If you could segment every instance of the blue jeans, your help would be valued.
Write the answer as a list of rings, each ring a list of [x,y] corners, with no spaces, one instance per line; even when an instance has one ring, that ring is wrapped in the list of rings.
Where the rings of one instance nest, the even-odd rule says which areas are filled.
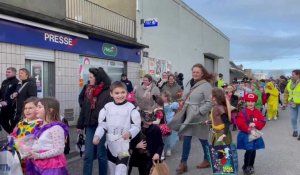
[[[183,148],[181,161],[182,163],[186,163],[188,159],[191,147],[192,136],[184,136],[183,144]],[[208,151],[208,149],[207,151],[209,145],[208,140],[199,139],[200,143],[201,143],[204,155],[204,160],[209,160]]]
[[[290,106],[290,110],[291,122],[293,131],[298,131],[298,132],[300,131],[298,127],[298,122],[300,119],[300,105],[296,105],[296,107],[295,108],[291,107]]]
[[[104,135],[101,139],[99,145],[96,146],[92,143],[95,132],[97,127],[87,127],[86,130],[85,149],[84,158],[83,175],[92,175],[93,166],[93,162],[94,158],[97,158],[98,160],[99,171],[99,175],[107,175],[107,168],[108,164],[107,159],[107,154],[105,144],[106,138]]]

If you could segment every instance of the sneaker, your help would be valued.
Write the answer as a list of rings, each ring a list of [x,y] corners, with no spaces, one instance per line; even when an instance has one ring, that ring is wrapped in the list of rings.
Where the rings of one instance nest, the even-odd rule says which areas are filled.
[[[272,118],[268,118],[268,121],[272,120],[270,119]]]
[[[277,115],[275,118],[274,116],[274,120],[277,120]]]
[[[292,136],[294,137],[298,137],[298,132],[296,131],[294,131]]]
[[[166,155],[168,157],[172,156],[171,155],[171,150],[167,150]]]
[[[249,166],[251,167],[247,167],[249,168],[249,172],[252,174],[254,174],[255,173],[254,168],[253,166]]]

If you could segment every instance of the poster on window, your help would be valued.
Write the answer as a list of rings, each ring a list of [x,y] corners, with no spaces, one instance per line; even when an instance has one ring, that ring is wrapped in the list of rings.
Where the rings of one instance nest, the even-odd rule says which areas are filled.
[[[172,70],[172,66],[170,61],[167,61],[166,71],[169,72],[167,71],[171,72]]]
[[[157,75],[161,75],[162,71],[161,60],[157,59],[156,60],[156,73]]]
[[[31,67],[32,77],[35,79],[37,88],[37,97],[39,98],[43,98],[43,62],[36,61],[32,61],[31,63]]]
[[[161,60],[161,72],[167,72],[167,61],[165,60]]]
[[[87,57],[85,56],[80,56],[79,59],[79,83],[80,91],[84,86],[84,85],[88,83],[89,69],[89,68],[94,67],[96,68],[101,67],[106,71],[108,62],[106,61],[108,60],[102,60],[98,58]]]
[[[148,62],[149,66],[149,73],[150,75],[154,75],[155,73],[155,65],[156,67],[155,59],[153,58],[149,58],[149,64]]]

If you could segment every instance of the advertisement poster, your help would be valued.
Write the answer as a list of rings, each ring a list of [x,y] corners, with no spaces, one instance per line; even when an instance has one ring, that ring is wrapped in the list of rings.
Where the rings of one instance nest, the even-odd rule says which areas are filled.
[[[166,69],[167,73],[168,71],[171,72],[172,72],[172,65],[170,61],[167,61],[167,65]]]
[[[84,86],[86,83],[87,85],[89,73],[89,68],[94,67],[102,67],[105,71],[107,68],[107,64],[108,64],[107,60],[103,60],[96,58],[87,57],[83,56],[80,56],[79,61],[79,83],[80,91]]]
[[[161,72],[167,72],[167,61],[165,60],[161,60]]]
[[[155,68],[156,64],[155,63],[155,59],[153,58],[149,58],[149,73],[150,75],[154,75],[155,73]]]
[[[161,68],[162,64],[161,66],[161,60],[157,59],[156,60],[156,73],[157,75],[161,75],[162,71],[162,66]]]
[[[31,66],[32,77],[35,78],[37,89],[37,97],[39,98],[43,98],[43,62],[36,61],[32,61]]]

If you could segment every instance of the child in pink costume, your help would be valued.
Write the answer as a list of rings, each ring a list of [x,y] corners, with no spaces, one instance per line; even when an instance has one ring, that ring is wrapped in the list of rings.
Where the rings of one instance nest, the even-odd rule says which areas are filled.
[[[59,108],[59,103],[56,99],[52,98],[44,98],[38,101],[36,112],[37,117],[43,120],[43,125],[35,128],[34,135],[35,140],[30,153],[26,168],[26,175],[67,175],[68,173],[66,168],[67,164],[66,159],[64,155],[65,139],[68,134],[68,128],[65,124],[60,121]]]

